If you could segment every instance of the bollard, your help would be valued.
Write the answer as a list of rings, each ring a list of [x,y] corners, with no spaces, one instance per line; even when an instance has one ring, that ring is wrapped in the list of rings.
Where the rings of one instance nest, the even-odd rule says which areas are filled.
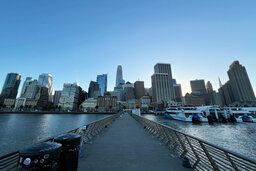
[[[46,171],[57,171],[59,164],[58,164],[60,156],[61,150],[62,145],[58,143],[48,142],[42,142],[44,143],[39,143],[32,146],[28,148],[21,150],[20,153],[19,163],[18,170],[23,171],[28,171],[33,170],[37,171],[41,170]]]
[[[62,135],[58,137],[54,138],[54,141],[59,143],[62,144],[62,150],[60,158],[60,165],[59,170],[62,171],[76,171],[78,167],[78,162],[80,146],[81,136],[77,134],[71,133],[67,133],[69,134]]]

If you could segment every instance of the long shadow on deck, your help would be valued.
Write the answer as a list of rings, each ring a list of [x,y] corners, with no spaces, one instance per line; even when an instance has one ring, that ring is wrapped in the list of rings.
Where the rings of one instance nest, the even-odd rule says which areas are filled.
[[[169,150],[167,146],[163,145],[159,140],[152,135],[139,123],[128,114],[125,114],[118,118],[107,128],[98,136],[93,138],[91,143],[85,145],[84,153],[84,157],[80,159],[79,164],[79,170],[90,170],[90,171],[94,170],[101,171],[99,170],[110,171],[131,171],[135,170],[142,171],[172,171],[187,170],[186,168],[182,167],[182,163],[181,159],[177,157]]]

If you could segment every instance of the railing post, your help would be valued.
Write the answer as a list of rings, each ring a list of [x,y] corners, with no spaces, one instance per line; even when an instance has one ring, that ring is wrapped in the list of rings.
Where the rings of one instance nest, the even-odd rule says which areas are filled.
[[[192,169],[195,169],[200,161],[200,159],[197,153],[196,152],[196,151],[193,146],[189,140],[187,136],[185,136],[186,139],[188,143],[196,158],[197,159],[195,163],[194,163],[192,167],[194,168]]]
[[[181,146],[183,150],[183,153],[179,156],[182,158],[186,155],[187,151],[187,150],[184,144],[179,136],[177,132],[175,132],[175,136],[176,135]]]
[[[235,171],[239,171],[239,170],[236,165],[231,158],[227,152],[224,152],[225,154],[232,166],[235,170]]]
[[[214,170],[217,171],[219,170],[218,167],[213,159],[208,151],[204,145],[200,140],[199,143],[201,146],[204,152],[211,164]]]

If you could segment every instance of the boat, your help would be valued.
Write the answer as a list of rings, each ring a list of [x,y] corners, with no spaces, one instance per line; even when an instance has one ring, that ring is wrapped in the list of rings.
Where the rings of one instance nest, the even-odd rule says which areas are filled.
[[[195,122],[193,123],[200,122],[208,122],[208,120],[204,114],[199,110],[198,110],[194,107],[189,107],[175,106],[171,106],[167,108],[164,114],[165,117],[169,119],[177,120],[187,122]]]
[[[235,117],[238,123],[239,122],[256,122],[256,119],[254,115],[253,115],[248,111],[241,108],[234,107],[230,107],[229,110],[228,109],[230,115]]]

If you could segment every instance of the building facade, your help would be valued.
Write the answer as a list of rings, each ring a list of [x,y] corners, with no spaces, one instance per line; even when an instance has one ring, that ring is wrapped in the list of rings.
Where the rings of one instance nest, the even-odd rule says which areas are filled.
[[[205,85],[205,81],[201,79],[202,80],[191,80],[190,82],[192,93],[193,94],[205,94],[207,93]]]
[[[239,102],[246,102],[255,101],[255,95],[250,81],[246,70],[245,67],[240,64],[239,61],[234,61],[230,66],[228,72],[227,71],[230,82],[230,85],[233,93],[234,99],[234,101]]]
[[[60,99],[59,100],[59,105],[63,110],[67,110],[76,111],[78,108],[79,90],[79,84],[77,83],[72,83],[74,84],[69,83],[65,83],[63,87],[63,88]]]
[[[108,92],[107,92],[103,95],[105,96],[102,96],[98,97],[97,102],[98,109],[104,110],[102,111],[112,110],[117,107],[117,97],[115,96],[110,96],[112,95]]]
[[[116,87],[120,85],[118,84],[124,84],[125,82],[125,80],[123,80],[123,75],[122,66],[120,65],[119,64],[117,68],[116,81]]]
[[[100,87],[98,83],[94,81],[91,81],[89,86],[88,93],[88,98],[98,98],[96,97],[100,96]]]
[[[151,77],[152,87],[152,101],[155,105],[157,104],[168,103],[174,100],[174,96],[173,81],[172,76],[171,65],[169,64],[161,63],[157,63],[154,67],[154,73]]]
[[[19,85],[20,85],[21,77],[21,75],[17,73],[8,73],[5,80],[1,94],[1,96],[3,99],[6,98],[15,99],[17,97]]]
[[[57,107],[59,103],[59,102],[62,92],[60,89],[59,91],[55,91],[53,104],[55,108],[56,107]]]
[[[144,81],[137,81],[134,83],[134,87],[135,97],[137,99],[139,99],[145,95],[145,92]]]
[[[97,83],[99,84],[100,90],[100,94],[102,97],[107,90],[107,74],[103,74],[101,75],[97,75]]]

